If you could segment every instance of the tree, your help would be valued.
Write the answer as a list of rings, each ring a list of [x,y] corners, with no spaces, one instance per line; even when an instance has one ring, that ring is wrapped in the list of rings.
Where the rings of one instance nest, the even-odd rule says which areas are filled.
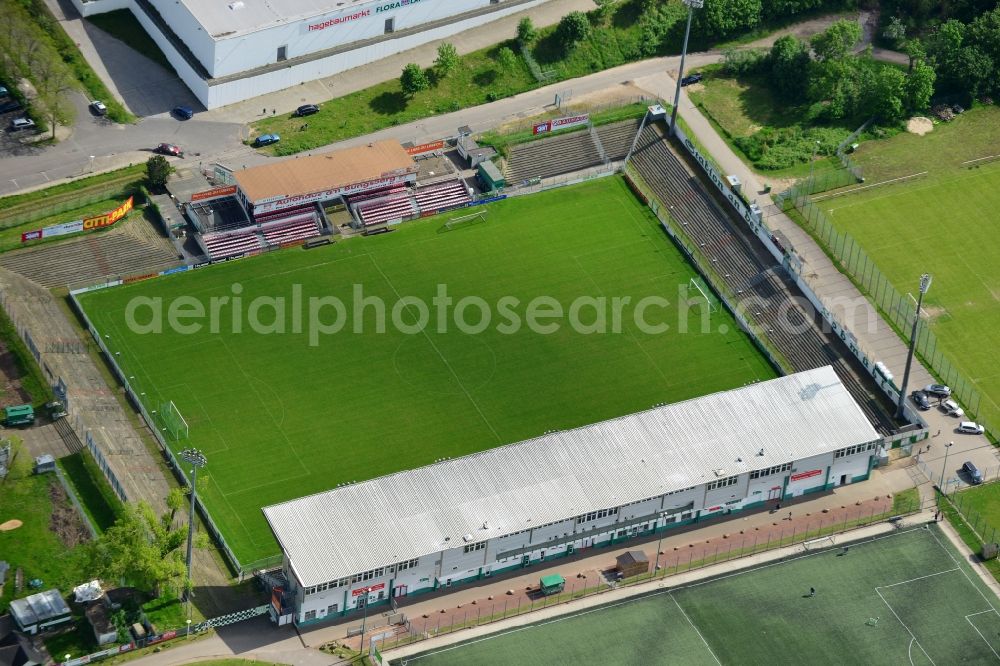
[[[404,68],[400,80],[403,93],[412,98],[418,92],[425,90],[429,87],[429,81],[425,73],[421,67],[414,63],[409,63]]]
[[[160,190],[165,187],[173,170],[171,166],[164,156],[158,155],[148,158],[146,166],[146,178],[149,188],[156,190]]]
[[[445,77],[459,66],[460,60],[457,50],[453,44],[446,42],[442,42],[437,49],[437,57],[435,61],[435,67],[443,79]]]
[[[517,28],[517,38],[521,45],[527,46],[533,42],[537,36],[537,32],[530,17],[524,17],[519,22]]]
[[[498,51],[497,56],[497,60],[503,72],[506,73],[510,72],[517,67],[517,56],[511,48],[507,47],[501,47]]]
[[[853,47],[861,38],[861,29],[856,21],[844,20],[839,20],[824,31],[813,36],[811,40],[811,45],[816,55],[817,59],[821,61],[842,60],[852,51]]]
[[[928,108],[933,94],[936,75],[935,69],[923,61],[919,61],[912,68],[907,77],[904,88],[904,96],[905,106],[908,112],[913,113]]]
[[[906,26],[900,17],[894,16],[883,30],[883,35],[886,39],[891,41],[896,46],[906,38]]]
[[[589,35],[591,30],[591,26],[588,18],[583,12],[575,11],[564,16],[560,21],[556,29],[556,34],[558,39],[564,50],[568,52],[578,43],[586,39]]]
[[[187,493],[185,488],[176,487],[171,489],[166,499],[167,506],[170,510],[168,522],[172,525],[177,512],[183,509],[187,503]]]
[[[614,14],[615,8],[618,0],[594,0],[594,1],[598,8],[598,13],[602,21],[605,22]]]
[[[906,54],[909,60],[908,71],[912,73],[915,63],[926,59],[927,54],[923,44],[919,39],[909,39],[904,42],[901,48],[902,52]]]
[[[762,0],[705,0],[704,7],[696,12],[699,31],[707,37],[712,38],[723,37],[738,32],[749,30],[757,27],[760,23],[762,12]]]
[[[885,122],[891,122],[899,119],[903,116],[906,76],[896,68],[877,65],[873,61],[869,61],[862,77],[863,84],[862,95],[859,106],[861,111],[864,115],[874,116]]]
[[[770,80],[776,94],[783,100],[792,102],[799,101],[803,98],[809,81],[809,74],[811,61],[808,46],[796,37],[792,35],[787,35],[776,40],[769,54],[769,59],[772,75]]]
[[[126,505],[114,524],[88,546],[89,568],[97,577],[112,581],[122,581],[158,596],[165,586],[179,587],[184,581],[186,569],[180,546],[185,543],[186,530],[169,526],[169,513],[158,518],[148,504],[141,502]]]

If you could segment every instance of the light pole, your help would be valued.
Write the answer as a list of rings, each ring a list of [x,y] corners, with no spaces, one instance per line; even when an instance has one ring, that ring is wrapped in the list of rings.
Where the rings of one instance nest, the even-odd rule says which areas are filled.
[[[196,449],[191,448],[180,451],[180,458],[192,465],[190,506],[186,561],[187,575],[184,596],[186,601],[190,602],[190,595],[192,559],[196,497],[196,482],[198,469],[206,465],[207,461],[203,453]]]
[[[703,8],[704,0],[682,0],[689,10],[681,56],[680,65],[676,85],[674,103],[671,116],[670,131],[671,137],[676,135],[675,129],[681,90],[681,84],[684,74],[684,66],[694,8]]]
[[[813,175],[813,171],[816,158],[820,144],[820,140],[816,140],[813,149],[812,157],[810,163],[809,176],[808,180],[809,184],[809,188],[810,194],[813,190],[814,186]]]
[[[655,574],[658,569],[658,563],[663,537],[664,539],[665,525],[664,530],[660,535],[659,539],[657,543],[655,560],[653,573]],[[667,515],[665,512],[661,512],[658,517],[658,521],[663,518]]]
[[[360,591],[363,595],[364,603],[364,608],[363,621],[361,631],[361,640],[359,649],[363,660],[364,658],[364,635],[366,627],[368,596],[371,590],[371,586],[367,586],[360,589]]]
[[[899,396],[896,416],[897,420],[901,420],[904,415],[904,408],[907,388],[916,341],[920,314],[923,296],[928,291],[932,281],[931,275],[926,273],[921,276],[919,286],[919,292],[914,319],[911,332],[911,336],[905,368]]]
[[[946,469],[947,469],[947,462],[949,450],[955,443],[951,441],[945,445],[945,454],[941,477],[941,482],[939,488],[943,494],[947,495],[946,489],[944,485]]]

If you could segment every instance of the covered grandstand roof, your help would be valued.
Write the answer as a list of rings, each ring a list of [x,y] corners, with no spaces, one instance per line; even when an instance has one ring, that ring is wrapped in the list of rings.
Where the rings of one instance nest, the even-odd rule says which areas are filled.
[[[462,545],[464,534],[480,541],[687,488],[718,478],[765,468],[880,439],[831,366],[816,369],[521,442],[413,470],[406,471],[264,508],[264,513],[302,585],[309,586]],[[378,525],[392,520],[391,528]]]
[[[240,189],[251,202],[291,197],[340,188],[349,185],[388,176],[415,171],[414,161],[397,140],[383,140],[361,146],[320,154],[284,160],[235,172],[234,176]]]

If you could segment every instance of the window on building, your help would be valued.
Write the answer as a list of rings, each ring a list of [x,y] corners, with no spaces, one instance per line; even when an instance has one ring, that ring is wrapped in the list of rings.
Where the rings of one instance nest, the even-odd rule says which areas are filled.
[[[280,62],[287,60],[287,46],[280,46],[277,50],[277,61]]]
[[[713,490],[719,488],[735,485],[738,481],[739,476],[734,476],[722,479],[721,478],[706,485],[708,490]]]
[[[337,613],[338,608],[338,604],[335,603],[327,607],[327,615],[331,615]]]
[[[390,34],[394,32],[394,18],[390,18],[385,20],[385,25],[384,34]]]
[[[861,444],[839,450],[835,452],[835,458],[847,457],[862,452],[871,450],[875,448],[875,442],[870,442],[866,444]]]
[[[468,553],[484,549],[486,546],[486,541],[483,541],[475,543],[464,545],[464,553]]]
[[[689,491],[694,489],[694,487],[687,487],[689,488],[685,488],[668,492],[664,494],[666,495],[672,495]]]
[[[316,618],[316,612],[315,610],[306,611],[304,618],[304,621],[308,621],[313,620]]]
[[[787,463],[782,465],[772,467],[761,470],[755,470],[750,473],[750,478],[753,479],[769,476],[785,472],[790,471],[791,467],[791,463]]]
[[[577,519],[579,523],[589,522],[610,516],[618,514],[618,507],[613,509],[605,509],[588,513],[582,516]]]

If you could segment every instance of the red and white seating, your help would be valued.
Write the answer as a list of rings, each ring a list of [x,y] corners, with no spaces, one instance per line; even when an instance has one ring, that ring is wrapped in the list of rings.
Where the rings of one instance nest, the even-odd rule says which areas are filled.
[[[407,189],[405,184],[399,184],[373,191],[368,191],[354,195],[350,195],[348,198],[349,203],[352,205],[365,201],[403,192]]]
[[[270,245],[279,245],[309,238],[317,235],[318,229],[315,214],[301,215],[269,225],[263,229],[265,241]]]
[[[417,205],[422,213],[430,212],[463,205],[471,200],[464,182],[460,180],[452,180],[444,183],[440,183],[425,187],[417,190],[414,196]]]
[[[253,216],[255,221],[258,225],[263,225],[269,222],[281,220],[294,215],[315,212],[315,204],[310,203]]]
[[[233,256],[261,248],[259,236],[255,233],[249,233],[221,234],[208,234],[201,236],[212,259],[223,258]]]
[[[413,202],[409,195],[399,195],[375,201],[371,203],[366,202],[357,205],[356,209],[362,222],[366,226],[384,223],[390,221],[412,216],[417,212]]]

